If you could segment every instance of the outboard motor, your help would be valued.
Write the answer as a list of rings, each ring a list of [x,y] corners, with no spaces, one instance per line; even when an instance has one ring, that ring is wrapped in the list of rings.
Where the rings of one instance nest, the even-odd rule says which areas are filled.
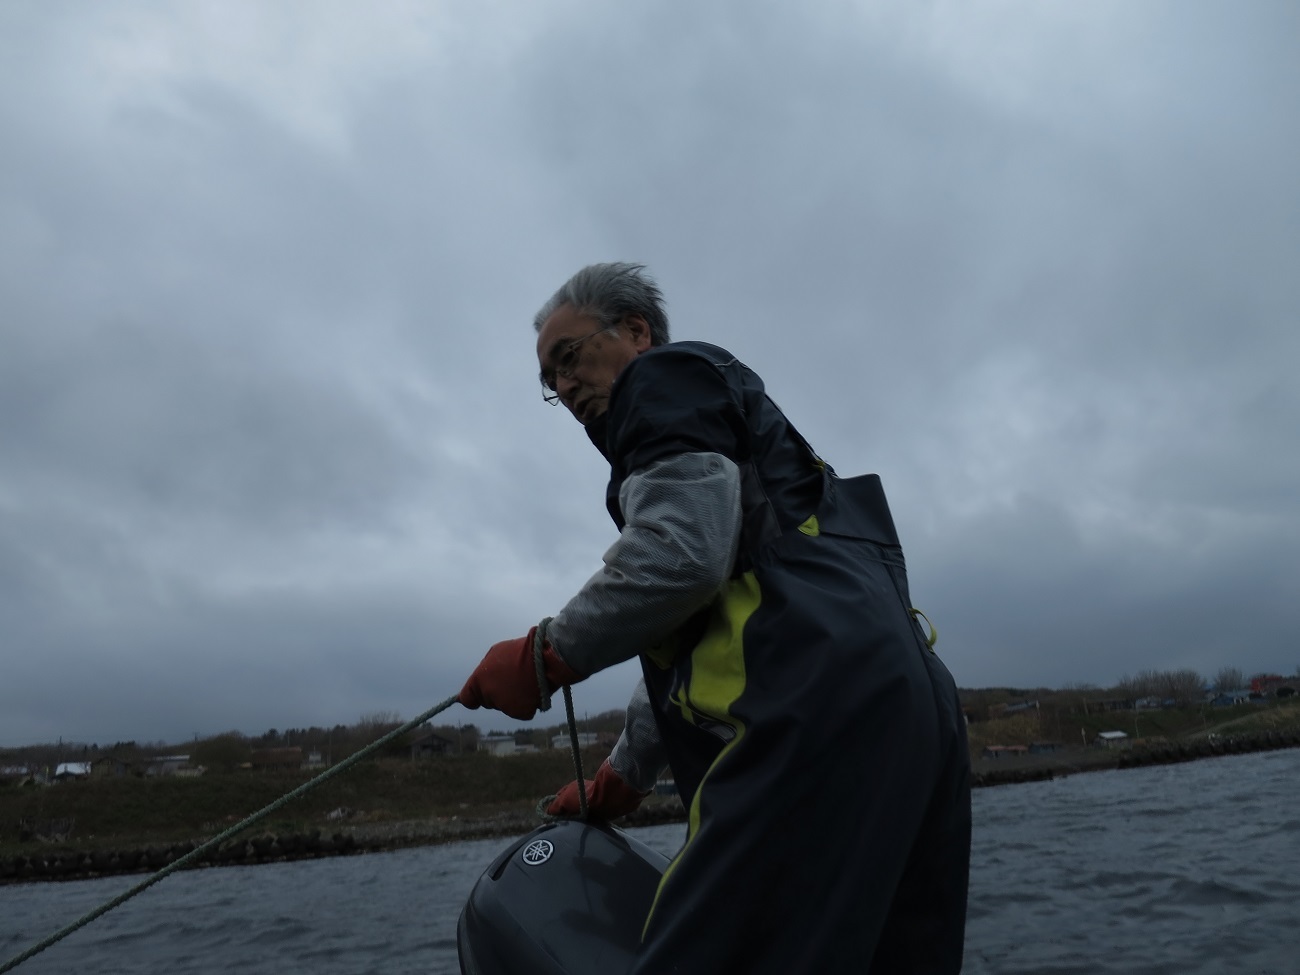
[[[562,820],[545,824],[512,844],[489,866],[474,888],[457,924],[457,944],[462,975],[616,975],[629,969],[668,858],[609,825]]]

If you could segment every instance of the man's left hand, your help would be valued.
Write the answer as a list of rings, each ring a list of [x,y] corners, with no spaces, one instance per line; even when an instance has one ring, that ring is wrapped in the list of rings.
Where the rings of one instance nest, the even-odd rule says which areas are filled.
[[[650,793],[636,791],[615,771],[607,758],[599,768],[594,779],[585,783],[588,812],[590,818],[601,821],[612,821],[633,812]],[[546,810],[550,816],[573,818],[578,816],[581,811],[578,782],[574,781],[563,787]]]
[[[458,695],[459,704],[471,709],[486,707],[498,710],[517,720],[529,720],[536,714],[541,698],[534,655],[534,645],[537,627],[533,627],[524,637],[503,641],[493,645],[469,678]],[[545,675],[551,691],[580,681],[584,678],[569,667],[548,644],[542,650]]]

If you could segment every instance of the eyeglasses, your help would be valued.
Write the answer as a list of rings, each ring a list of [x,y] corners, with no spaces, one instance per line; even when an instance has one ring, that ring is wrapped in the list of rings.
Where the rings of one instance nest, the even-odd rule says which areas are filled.
[[[557,389],[558,378],[572,379],[579,364],[581,357],[581,351],[586,342],[596,335],[617,328],[617,325],[603,326],[588,334],[573,340],[566,344],[558,355],[554,368],[550,371],[544,370],[540,373],[540,380],[544,390],[543,395],[544,401],[553,406],[560,400]]]

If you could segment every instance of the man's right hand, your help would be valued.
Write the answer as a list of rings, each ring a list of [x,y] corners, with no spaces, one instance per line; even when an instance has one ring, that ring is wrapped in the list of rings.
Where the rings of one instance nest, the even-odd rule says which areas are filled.
[[[493,645],[459,692],[458,701],[467,708],[489,707],[519,720],[528,720],[535,716],[540,704],[541,691],[539,687],[533,648],[537,627],[533,627],[524,637],[503,641]],[[543,665],[550,692],[585,679],[565,663],[548,643],[543,650]]]

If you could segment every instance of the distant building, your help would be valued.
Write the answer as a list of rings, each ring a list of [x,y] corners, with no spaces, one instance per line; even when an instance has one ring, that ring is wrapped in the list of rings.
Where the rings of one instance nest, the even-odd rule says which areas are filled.
[[[96,777],[123,777],[132,771],[132,763],[115,755],[101,755],[92,762],[92,775]]]
[[[492,754],[502,756],[515,754],[517,749],[514,735],[486,735],[479,738],[479,750],[488,752]]]
[[[1062,749],[1064,747],[1061,742],[1051,741],[1036,741],[1029,744],[1028,749],[1031,754],[1039,754],[1052,753]]]
[[[176,755],[158,756],[148,759],[148,763],[145,769],[145,775],[153,777],[174,775],[189,765],[189,754],[184,755]]]
[[[1219,692],[1210,702],[1213,706],[1222,707],[1229,707],[1244,703],[1249,703],[1252,696],[1252,692],[1244,689]]]
[[[1094,744],[1104,747],[1110,748],[1119,747],[1126,747],[1129,742],[1129,736],[1123,731],[1114,730],[1100,732],[1094,740]]]
[[[1283,676],[1275,674],[1260,674],[1251,678],[1249,690],[1258,694],[1265,695],[1276,691],[1278,687],[1288,682]]]
[[[432,755],[450,753],[458,750],[458,742],[452,737],[433,730],[430,730],[411,741],[410,752],[412,759],[427,757]]]
[[[1300,677],[1284,677],[1270,673],[1269,675],[1260,675],[1252,679],[1250,689],[1252,699],[1256,700],[1265,699],[1270,696],[1279,697],[1287,697],[1294,696],[1300,688]]]
[[[68,762],[58,764],[53,777],[57,781],[66,781],[70,779],[78,779],[90,777],[91,771],[91,762]]]
[[[578,732],[577,736],[579,747],[587,747],[596,745],[600,742],[597,732]],[[554,735],[551,739],[551,748],[571,748],[571,736],[566,733]]]
[[[31,769],[25,765],[10,765],[6,766],[0,766],[0,783],[21,783],[27,780],[31,775]]]

